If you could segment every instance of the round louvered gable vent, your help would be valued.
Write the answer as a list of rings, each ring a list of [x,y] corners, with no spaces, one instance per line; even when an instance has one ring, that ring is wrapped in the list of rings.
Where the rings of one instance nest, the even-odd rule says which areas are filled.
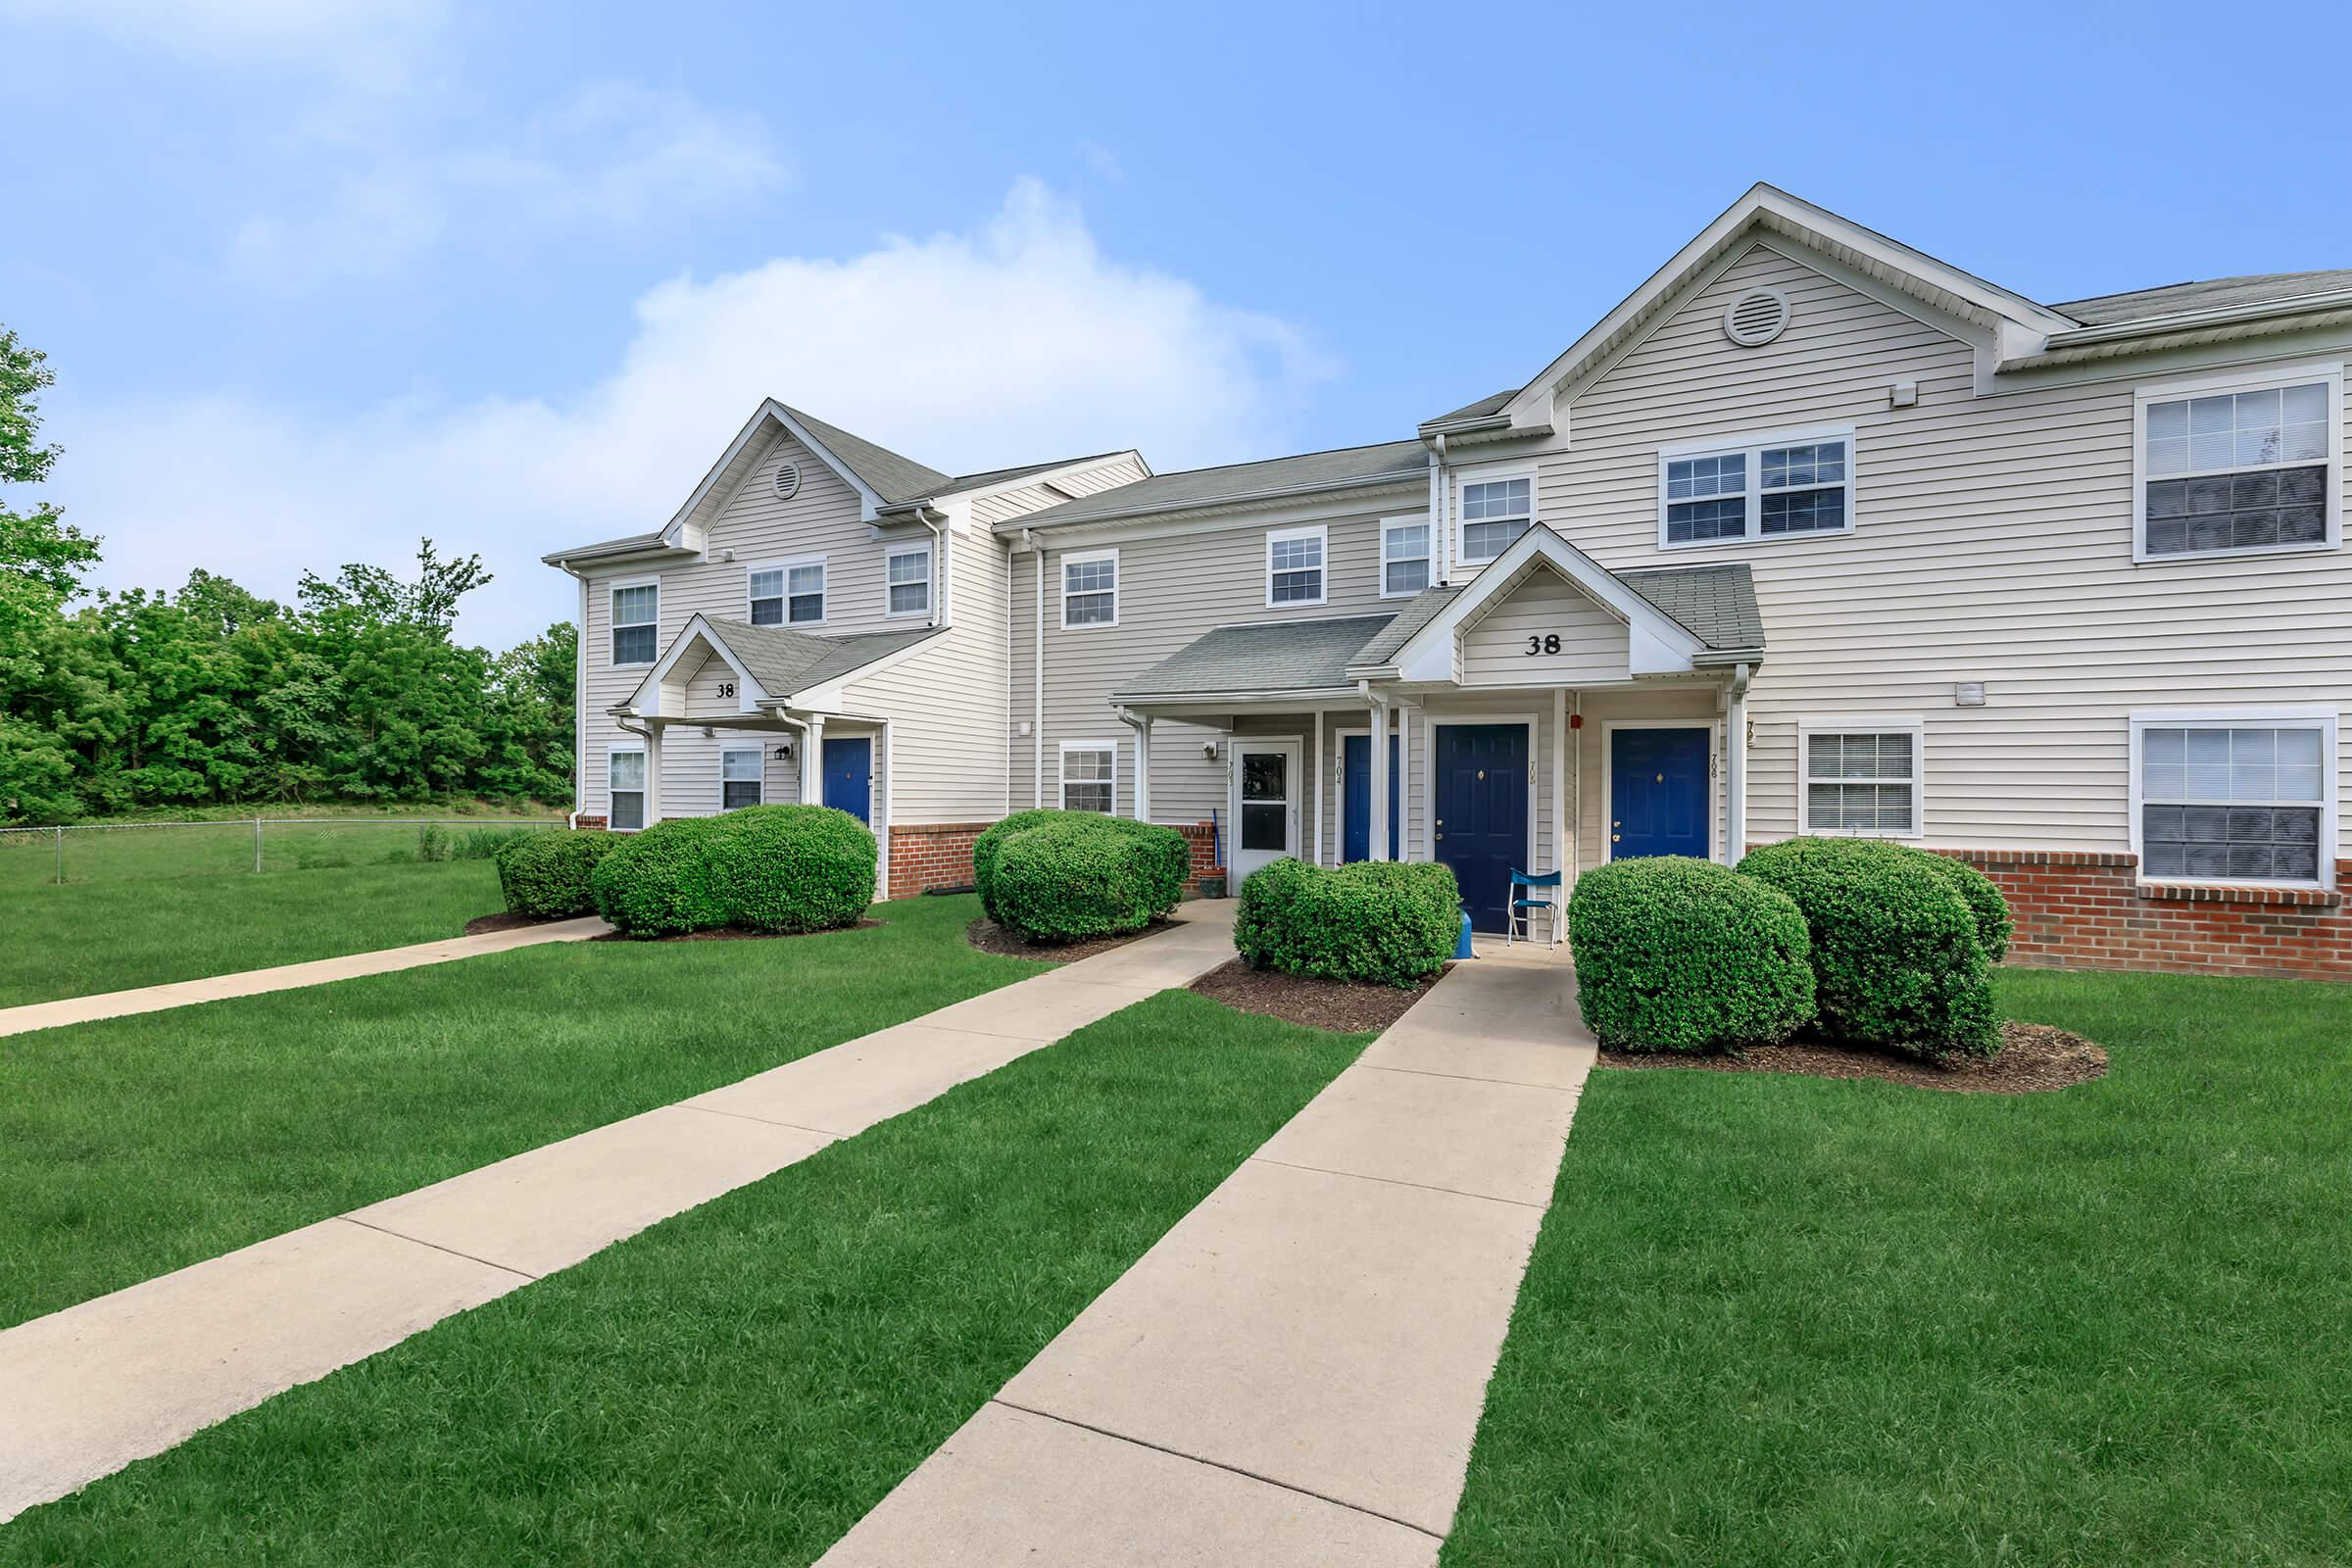
[[[776,469],[773,480],[774,493],[780,499],[789,500],[797,494],[801,484],[801,471],[796,464],[786,462]]]
[[[1787,297],[1776,289],[1759,288],[1743,293],[1729,306],[1723,318],[1726,337],[1742,346],[1760,346],[1777,338],[1788,326],[1790,312]]]

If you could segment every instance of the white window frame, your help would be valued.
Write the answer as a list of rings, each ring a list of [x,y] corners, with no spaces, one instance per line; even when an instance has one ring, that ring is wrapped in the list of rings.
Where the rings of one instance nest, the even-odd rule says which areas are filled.
[[[887,618],[905,618],[927,617],[932,613],[936,584],[935,552],[933,540],[927,539],[919,543],[891,546],[885,550],[883,578],[884,613]],[[921,559],[924,564],[924,575],[921,580],[925,591],[923,606],[913,610],[899,610],[892,607],[892,591],[895,586],[908,586],[902,583],[893,583],[890,566],[898,560],[910,557]]]
[[[1070,780],[1067,769],[1068,758],[1073,752],[1103,753],[1109,757],[1109,804],[1103,814],[1114,816],[1118,815],[1118,766],[1119,749],[1116,740],[1079,740],[1061,742],[1058,747],[1056,804],[1063,809],[1083,809],[1069,807],[1067,791],[1072,782],[1092,785],[1105,782],[1102,780]]]
[[[661,581],[659,577],[642,576],[607,581],[608,637],[607,652],[612,667],[643,667],[659,662],[662,655],[661,640]],[[617,634],[621,627],[617,620],[616,597],[621,591],[651,587],[655,592],[655,610],[651,624],[654,629],[654,653],[646,659],[622,661],[612,657]],[[641,625],[647,622],[634,622],[630,625]]]
[[[1687,441],[1660,446],[1656,456],[1656,536],[1659,549],[1679,551],[1760,544],[1782,545],[1807,540],[1849,536],[1855,531],[1859,513],[1860,477],[1856,429],[1851,423],[1797,428]],[[1814,444],[1836,440],[1845,445],[1845,472],[1841,485],[1846,495],[1842,527],[1769,534],[1762,532],[1763,452],[1769,449]],[[1671,542],[1668,536],[1669,495],[1668,468],[1672,462],[1696,458],[1743,455],[1745,479],[1744,531],[1738,537]],[[1824,490],[1833,486],[1819,485],[1794,488]]]
[[[2132,710],[2129,715],[2129,794],[2130,847],[2136,862],[2135,875],[2141,886],[2210,885],[2266,888],[2333,888],[2338,838],[2338,715],[2334,709],[2314,705],[2221,707]],[[2142,771],[2144,731],[2177,727],[2314,728],[2321,732],[2322,781],[2317,877],[2311,880],[2221,877],[2150,876],[2145,870]],[[2315,803],[2279,803],[2307,806]]]
[[[751,579],[758,573],[773,571],[782,573],[780,592],[782,619],[774,623],[777,628],[789,630],[824,626],[829,618],[829,572],[826,567],[826,556],[820,553],[754,563],[747,565],[745,572],[746,621],[752,620]],[[821,575],[818,593],[820,614],[815,620],[795,621],[791,620],[791,602],[796,596],[791,589],[791,573],[794,568],[816,567]]]
[[[1438,530],[1425,513],[1413,514],[1384,517],[1379,520],[1378,597],[1385,599],[1412,598],[1438,582],[1435,561]],[[1430,570],[1423,589],[1391,591],[1388,585],[1388,568],[1391,564],[1421,560]],[[1427,531],[1425,550],[1420,556],[1394,556],[1390,549],[1390,534],[1393,528],[1422,527]]]
[[[2132,450],[2132,541],[2134,564],[2161,565],[2265,555],[2313,554],[2341,547],[2343,438],[2343,364],[2338,361],[2267,368],[2151,383],[2134,388]],[[2146,487],[2155,480],[2189,476],[2181,474],[2154,475],[2147,470],[2147,417],[2150,405],[2214,392],[2263,390],[2316,382],[2326,384],[2328,397],[2327,487],[2325,495],[2326,530],[2325,541],[2151,554],[2146,550]],[[2248,470],[2190,470],[2207,473]]]
[[[1462,470],[1456,473],[1453,488],[1451,561],[1453,564],[1466,567],[1482,566],[1498,558],[1502,552],[1475,557],[1468,553],[1465,545],[1466,529],[1473,524],[1466,516],[1466,491],[1470,486],[1525,480],[1529,487],[1528,530],[1536,527],[1539,502],[1537,470],[1532,467],[1514,467],[1506,469]],[[1480,523],[1505,519],[1481,518]]]
[[[607,748],[607,827],[612,831],[633,832],[649,825],[648,810],[652,796],[651,764],[649,748],[644,745],[612,745]],[[631,793],[640,796],[640,828],[621,828],[616,821],[615,791],[612,786],[612,761],[621,755],[633,755],[643,759],[647,773],[644,787]]]
[[[1926,770],[1925,720],[1921,715],[1828,714],[1799,717],[1796,760],[1799,833],[1812,836],[1916,840],[1925,837],[1925,774]],[[1810,772],[1810,739],[1816,735],[1850,735],[1903,733],[1912,740],[1911,827],[1906,831],[1815,826],[1810,817],[1810,786],[1816,781]],[[1888,784],[1900,781],[1823,778],[1817,782]]]
[[[1265,602],[1267,608],[1284,610],[1326,605],[1329,599],[1330,579],[1330,558],[1328,528],[1324,523],[1272,529],[1265,533],[1263,550]],[[1276,601],[1274,590],[1274,557],[1277,544],[1310,538],[1317,543],[1317,594],[1312,598]],[[1285,568],[1296,573],[1307,568]]]
[[[1117,549],[1064,552],[1059,558],[1056,568],[1060,587],[1061,629],[1083,631],[1117,627],[1119,623],[1123,576]],[[1069,602],[1073,595],[1068,585],[1068,572],[1071,565],[1108,561],[1112,565],[1111,602],[1111,618],[1107,621],[1071,622],[1069,618]],[[1088,595],[1102,590],[1086,590]]]
[[[748,808],[731,807],[726,804],[726,791],[729,783],[751,782],[758,787],[760,795],[750,806],[765,805],[764,792],[765,754],[764,745],[730,743],[720,747],[719,793],[719,805],[721,812]],[[757,765],[757,776],[751,780],[729,780],[726,775],[727,759],[750,754]]]

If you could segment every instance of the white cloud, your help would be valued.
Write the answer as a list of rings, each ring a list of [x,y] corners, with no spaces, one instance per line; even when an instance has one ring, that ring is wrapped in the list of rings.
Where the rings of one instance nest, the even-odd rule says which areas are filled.
[[[259,217],[242,223],[229,245],[232,268],[248,281],[278,289],[326,286],[392,275],[430,252],[453,246],[514,258],[550,239],[582,235],[631,237],[677,219],[758,199],[787,182],[790,172],[756,116],[710,111],[679,94],[612,81],[584,87],[530,123],[512,145],[389,152],[340,179],[314,214]]]
[[[348,560],[401,563],[427,532],[447,551],[480,551],[501,578],[466,615],[466,636],[501,644],[573,612],[568,583],[536,562],[551,549],[654,527],[665,520],[763,396],[772,395],[951,473],[1136,445],[1161,469],[1270,454],[1291,446],[1304,390],[1328,369],[1288,323],[1209,300],[1191,282],[1102,255],[1077,209],[1027,180],[975,231],[889,241],[846,260],[780,258],[743,273],[664,282],[637,301],[635,331],[612,373],[574,397],[484,400],[453,407],[397,402],[342,421],[216,398],[103,410],[54,405],[51,429],[70,449],[52,489],[76,522],[106,535],[107,580],[173,585],[194,565],[228,572],[259,592],[286,594],[301,568],[328,569]]]
[[[349,85],[388,89],[404,82],[410,70],[436,45],[450,17],[447,0],[0,0],[0,19],[93,30],[118,42],[192,58],[255,62],[320,73]]]

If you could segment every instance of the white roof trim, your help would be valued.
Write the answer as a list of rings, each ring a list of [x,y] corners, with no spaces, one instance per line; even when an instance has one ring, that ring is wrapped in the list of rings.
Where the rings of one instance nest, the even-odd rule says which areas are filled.
[[[1660,305],[1751,229],[1766,228],[1798,240],[1846,249],[1878,266],[1912,278],[1930,294],[1943,296],[2012,327],[2014,336],[2037,341],[2051,334],[2081,328],[2080,322],[1765,183],[1751,188],[1541,372],[1504,409],[1515,423],[1547,421],[1551,397]]]
[[[871,523],[884,503],[881,497],[789,414],[776,399],[765,399],[662,531],[663,542],[673,541],[723,482],[738,458],[764,430],[770,421],[783,427],[812,453],[860,497],[860,519]]]
[[[738,711],[748,714],[756,712],[761,704],[770,700],[764,690],[702,613],[692,616],[666,651],[648,671],[623,705],[643,716],[678,717],[661,714],[661,688],[698,637],[728,664],[738,677]]]
[[[1481,568],[1476,579],[1392,655],[1387,664],[1404,682],[1455,682],[1455,636],[1518,587],[1524,569],[1541,561],[1627,624],[1629,631],[1629,669],[1635,676],[1690,673],[1704,646],[1699,639],[1547,526],[1534,525],[1498,557]]]

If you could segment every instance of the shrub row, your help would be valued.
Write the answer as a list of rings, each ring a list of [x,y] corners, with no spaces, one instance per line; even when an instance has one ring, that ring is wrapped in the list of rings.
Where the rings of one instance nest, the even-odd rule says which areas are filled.
[[[1613,862],[1580,876],[1569,906],[1571,937],[1586,1021],[1603,1044],[1622,1049],[1707,1051],[1776,1043],[1809,1022],[1832,1040],[1902,1049],[1936,1059],[1958,1053],[1989,1054],[1999,1048],[1989,970],[2007,952],[2012,923],[2004,899],[1989,879],[1962,861],[1884,841],[1802,837],[1757,849],[1734,871],[1712,863],[1668,857]]]
[[[561,918],[593,914],[597,908],[591,878],[598,863],[622,836],[596,830],[543,830],[512,835],[497,847],[492,858],[498,873],[505,906],[509,912],[534,918]]]
[[[1013,813],[977,836],[973,849],[974,881],[984,911],[1008,929],[1032,941],[1065,943],[1136,930],[1175,908],[1192,875],[1190,845],[1177,829],[1093,812],[1039,809]]]
[[[1361,861],[1324,868],[1285,858],[1260,868],[1242,883],[1235,924],[1236,949],[1252,967],[1334,980],[1409,985],[1437,971],[1453,953],[1460,926],[1460,895],[1450,868],[1437,863]]]
[[[817,806],[782,805],[751,808],[711,817],[669,819],[620,839],[595,865],[590,880],[597,911],[625,936],[652,937],[722,928],[797,933],[855,925],[874,899],[877,864],[873,833],[847,812]]]

